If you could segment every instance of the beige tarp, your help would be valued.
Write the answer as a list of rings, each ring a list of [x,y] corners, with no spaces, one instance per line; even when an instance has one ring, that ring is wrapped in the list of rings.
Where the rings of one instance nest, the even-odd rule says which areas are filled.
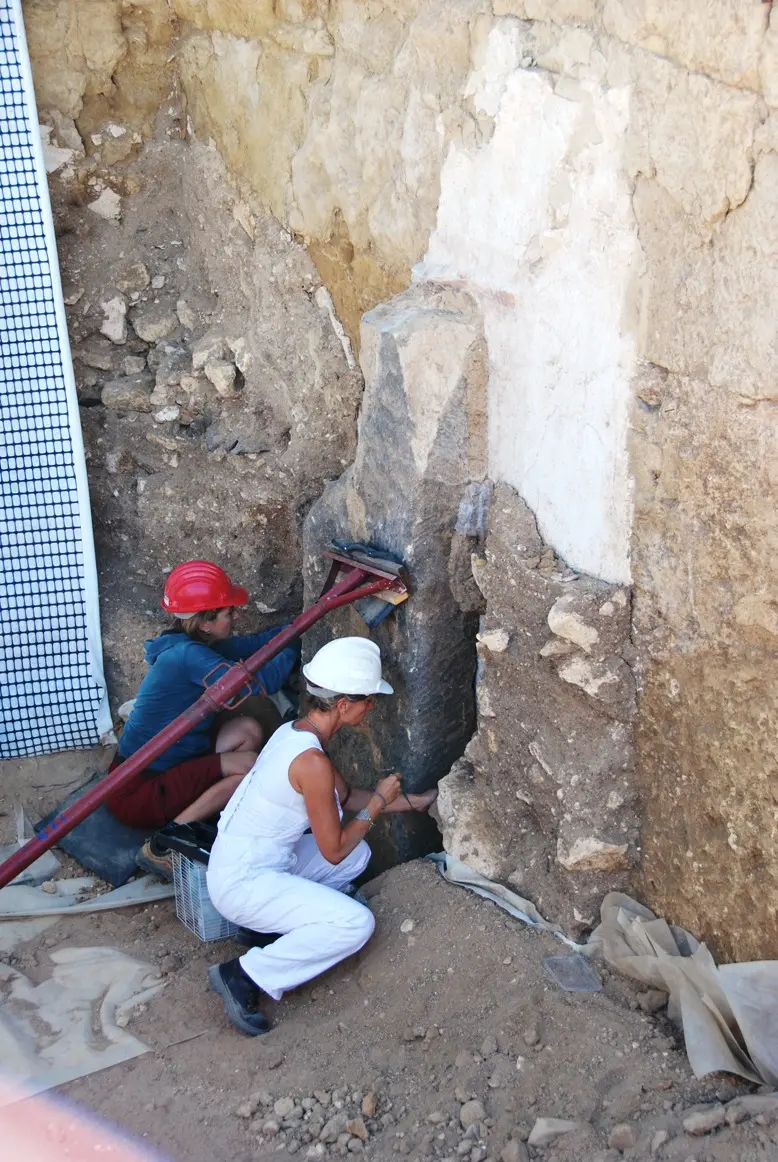
[[[21,1084],[27,1096],[146,1053],[149,1047],[121,1026],[136,1006],[147,1001],[164,985],[156,968],[112,948],[91,948],[61,948],[49,953],[53,967],[50,977],[38,983],[11,966],[0,962],[0,990],[4,999],[0,1011],[0,1068],[4,1080]]]
[[[751,1081],[778,1085],[778,961],[745,962],[718,966],[706,946],[689,933],[656,917],[651,911],[623,893],[609,893],[601,905],[601,922],[584,951],[589,955],[600,955],[614,968],[642,984],[669,993],[668,1016],[683,1029],[689,1062],[697,1077],[721,1070],[737,1074]]]
[[[35,981],[8,963],[0,963],[0,1079],[22,1085],[25,1097],[146,1053],[149,1047],[124,1028],[134,1008],[150,999],[164,985],[157,968],[110,947],[76,948],[63,946],[49,953],[52,969],[46,980]],[[171,896],[173,887],[148,876],[88,900],[81,897],[95,888],[95,877],[56,881],[53,895],[31,885],[12,884],[0,891],[0,953],[5,954],[39,936],[63,915],[143,904]],[[9,1093],[0,1094],[0,1105],[15,1098]]]

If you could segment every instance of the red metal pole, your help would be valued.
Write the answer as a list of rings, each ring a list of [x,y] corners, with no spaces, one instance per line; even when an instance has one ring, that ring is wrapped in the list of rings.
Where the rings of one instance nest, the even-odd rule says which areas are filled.
[[[0,866],[0,888],[5,886],[131,779],[207,716],[220,709],[246,685],[248,677],[253,675],[282,650],[330,611],[376,593],[400,586],[383,579],[366,584],[361,583],[371,575],[369,569],[355,568],[295,619],[269,642],[243,662],[232,665],[227,673],[212,684],[196,702],[78,800],[59,814],[37,834]]]

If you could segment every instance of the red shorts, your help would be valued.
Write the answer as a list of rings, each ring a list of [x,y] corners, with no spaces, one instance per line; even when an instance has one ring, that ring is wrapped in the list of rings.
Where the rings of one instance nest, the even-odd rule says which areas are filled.
[[[210,753],[186,761],[163,772],[143,771],[131,779],[128,786],[122,788],[107,800],[107,806],[116,819],[129,826],[140,829],[158,829],[172,820],[210,787],[221,780],[221,755]],[[117,756],[108,771],[116,770],[122,763]]]

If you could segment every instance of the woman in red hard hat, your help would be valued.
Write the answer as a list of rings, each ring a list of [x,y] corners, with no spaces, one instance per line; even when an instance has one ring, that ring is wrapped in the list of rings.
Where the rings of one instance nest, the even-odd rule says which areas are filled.
[[[248,591],[233,584],[222,568],[208,561],[196,560],[181,564],[169,574],[161,607],[174,617],[173,625],[158,637],[145,642],[145,658],[150,668],[142,683],[120,741],[112,769],[133,754],[202,696],[205,678],[219,665],[246,659],[279,632],[282,627],[247,636],[233,636],[233,622],[237,609],[248,604]],[[171,821],[182,823],[204,820],[218,813],[255,762],[263,742],[263,731],[256,719],[246,716],[235,717],[223,724],[213,739],[216,714],[208,715],[110,799],[108,805],[115,818],[131,826],[158,830]],[[253,693],[274,693],[280,689],[299,658],[299,643],[283,650],[258,673]],[[137,862],[142,869],[172,879],[172,860],[163,835],[153,835],[140,851]]]

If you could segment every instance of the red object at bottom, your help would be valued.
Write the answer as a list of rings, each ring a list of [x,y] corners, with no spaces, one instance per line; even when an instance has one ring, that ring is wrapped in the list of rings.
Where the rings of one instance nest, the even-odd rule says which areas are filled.
[[[124,787],[108,799],[106,805],[117,820],[126,825],[140,829],[159,829],[172,820],[209,788],[221,779],[221,755],[206,754],[174,766],[163,772],[142,771]],[[109,773],[122,765],[115,758],[109,769]]]

